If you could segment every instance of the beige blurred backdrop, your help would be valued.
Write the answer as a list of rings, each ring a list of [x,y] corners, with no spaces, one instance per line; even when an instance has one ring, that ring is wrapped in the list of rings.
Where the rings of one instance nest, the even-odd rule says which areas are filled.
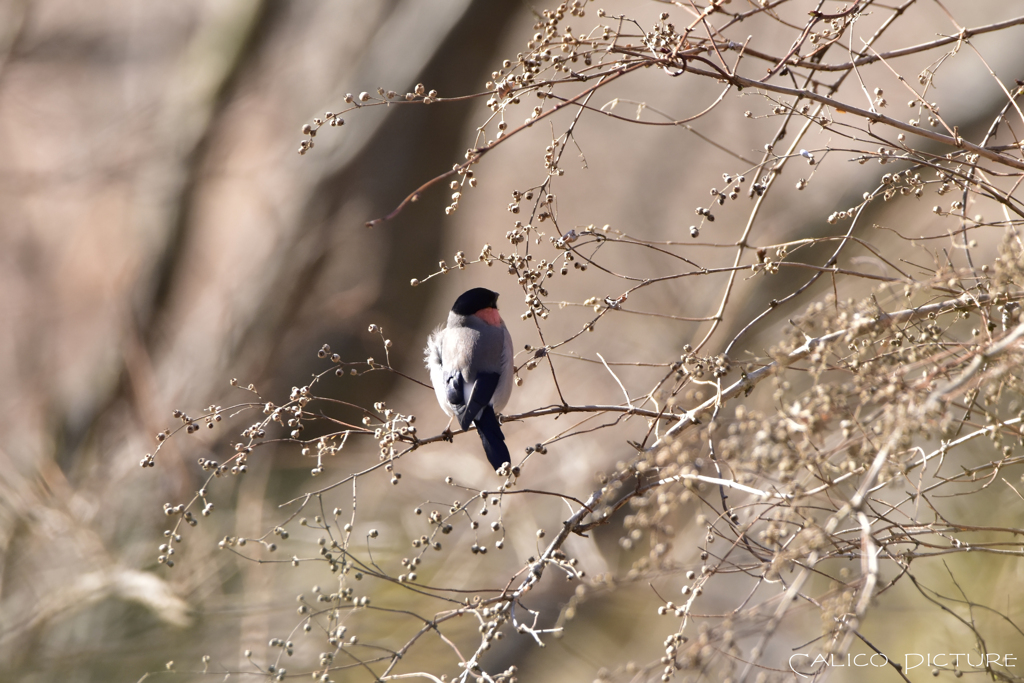
[[[363,223],[388,213],[414,188],[462,159],[484,117],[483,100],[376,108],[346,114],[345,127],[322,129],[310,154],[297,155],[301,124],[343,106],[344,94],[385,88],[404,93],[420,81],[443,97],[479,93],[500,61],[526,48],[537,8],[527,3],[460,0],[89,0],[3,0],[0,17],[0,681],[134,681],[150,670],[202,671],[207,653],[221,670],[242,668],[247,647],[264,657],[267,641],[296,624],[294,596],[325,580],[317,568],[263,567],[215,550],[223,535],[259,536],[289,515],[277,505],[309,489],[309,462],[288,449],[260,451],[245,479],[216,482],[218,511],[187,534],[172,570],[155,564],[166,523],[161,504],[187,501],[204,480],[195,460],[226,457],[229,440],[256,417],[244,417],[203,435],[172,440],[151,470],[138,467],[177,408],[196,415],[209,405],[247,400],[227,383],[233,377],[278,401],[326,365],[315,354],[324,342],[349,361],[384,356],[379,337],[366,331],[375,322],[391,341],[394,366],[425,382],[421,347],[458,293],[472,286],[494,287],[518,348],[540,343],[514,279],[500,267],[473,266],[410,288],[460,249],[473,258],[486,242],[507,253],[511,192],[542,182],[544,146],[569,123],[557,116],[491,152],[475,169],[479,186],[465,191],[458,212],[445,216],[449,191],[440,185],[389,222],[368,230]],[[555,186],[562,228],[604,225],[649,239],[686,239],[695,214],[725,173],[741,174],[748,166],[682,128],[642,127],[587,114],[575,134],[580,153]],[[393,489],[384,477],[368,480],[359,500],[359,528],[380,528],[396,539],[384,559],[395,559],[421,530],[409,525],[410,509],[423,501],[452,499],[442,479],[454,471],[476,487],[495,484],[473,437],[416,452],[402,462],[403,484]],[[541,652],[528,638],[510,639],[495,656],[533,673],[524,680],[592,680],[603,655],[613,662],[632,649],[656,660],[663,635],[635,633],[628,591],[589,614],[583,637]],[[879,170],[842,161],[816,173],[813,192],[780,192],[763,210],[757,239],[764,243],[826,232],[825,217],[875,186]],[[671,362],[706,325],[624,315],[575,344],[570,352],[616,360]],[[525,472],[522,484],[586,497],[598,472],[631,455],[626,439],[644,436],[645,423],[608,441],[602,432],[566,441]],[[717,83],[650,72],[599,94],[593,104],[631,116],[641,100],[679,119],[706,107],[720,92]],[[946,67],[935,95],[961,131],[985,129],[1002,96],[980,63],[965,54]],[[430,390],[385,372],[331,381],[325,393],[365,405],[379,400],[419,418],[420,434],[436,435],[445,425]],[[537,548],[530,529],[559,526],[567,508],[555,498],[509,510],[529,520],[502,560],[461,554],[430,570],[450,583],[473,585],[474,572],[516,567]],[[752,160],[778,122],[743,118],[744,108],[767,114],[765,99],[748,93],[692,127]],[[722,280],[699,277],[644,290],[629,300],[634,309],[697,317],[713,314]],[[599,366],[566,363],[559,380],[569,402],[619,403],[619,384]],[[788,286],[742,281],[728,323],[707,349],[717,353],[742,323]],[[548,288],[553,303],[620,294],[624,283],[592,270],[567,276]],[[924,1],[910,10],[905,32],[878,46],[913,44],[951,31],[949,18]],[[1001,34],[976,40],[995,72],[1012,83],[1024,41]],[[506,412],[518,412],[558,401],[550,376],[539,369],[525,375]],[[571,548],[594,574],[628,567],[616,544],[574,538]],[[646,250],[608,250],[607,267],[637,275],[672,270]],[[725,206],[699,241],[728,243],[740,234],[750,203]],[[971,27],[1012,15],[1010,4],[949,1],[949,12]],[[511,424],[504,429],[515,451],[558,434],[564,425],[552,419]],[[376,446],[367,441],[326,465],[326,479],[339,479],[376,461]],[[920,213],[893,206],[871,216],[910,234],[930,229]],[[546,329],[553,339],[569,337],[591,316],[586,308],[567,308]],[[668,3],[605,3],[650,27]],[[763,356],[774,335],[771,328],[750,334],[739,355]],[[768,52],[788,49],[755,18],[746,29]],[[620,380],[640,388],[659,373],[623,367]],[[896,107],[906,106],[895,77],[875,72]],[[694,246],[693,257],[724,264],[733,253]],[[933,54],[908,57],[899,68],[913,75],[935,58]],[[571,586],[544,594],[557,607],[572,594]],[[694,560],[681,530],[679,561]],[[572,22],[584,30],[598,21],[592,12]],[[1000,236],[993,234],[978,250],[991,256]],[[805,147],[838,143],[813,135]],[[789,187],[804,171],[783,178]]]

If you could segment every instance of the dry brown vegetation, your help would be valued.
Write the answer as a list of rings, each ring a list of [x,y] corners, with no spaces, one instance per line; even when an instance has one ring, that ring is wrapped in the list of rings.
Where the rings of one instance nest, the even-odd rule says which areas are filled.
[[[393,72],[358,71],[353,94],[337,93],[328,110],[303,126],[298,155],[275,173],[302,200],[285,200],[271,176],[263,200],[288,237],[260,246],[244,233],[207,246],[191,224],[236,219],[204,193],[204,182],[231,186],[222,138],[247,129],[243,95],[176,140],[208,163],[146,185],[142,213],[169,236],[132,317],[123,364],[75,442],[11,466],[25,478],[0,489],[9,569],[2,582],[5,660],[13,671],[54,673],[29,655],[44,642],[90,649],[58,623],[69,601],[105,606],[150,639],[138,672],[189,679],[514,681],[921,680],[967,674],[1019,681],[1024,660],[1024,16],[1010,3],[808,0],[606,3],[578,0],[517,16],[475,6],[449,17],[403,5],[358,49],[376,56],[384,38],[402,30],[433,47]],[[503,293],[499,302],[517,345],[517,388],[503,418],[514,460],[510,471],[491,473],[474,434],[445,433],[420,357],[427,330],[442,319],[455,293],[483,283]],[[48,544],[76,538],[76,574],[92,578],[59,589],[45,577],[29,577]],[[274,33],[266,15],[230,17],[259,44]],[[98,616],[68,616],[129,649],[133,641]],[[142,455],[142,472],[102,466],[103,453]],[[250,185],[225,201],[237,209],[261,199]],[[160,429],[154,446],[141,446],[136,434]],[[198,266],[186,266],[179,250],[200,250]],[[104,679],[102,658],[80,680]],[[79,507],[49,498],[61,485]],[[147,617],[108,604],[140,604]],[[103,429],[130,435],[115,447]],[[180,406],[164,430],[163,406]],[[14,589],[37,586],[34,604]]]

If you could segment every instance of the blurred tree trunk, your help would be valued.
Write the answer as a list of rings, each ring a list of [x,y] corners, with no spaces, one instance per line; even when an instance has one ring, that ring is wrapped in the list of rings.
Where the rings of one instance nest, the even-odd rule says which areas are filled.
[[[21,59],[42,60],[55,71],[73,67],[47,51],[78,30],[85,36],[74,66],[91,75],[113,57],[144,93],[155,93],[154,109],[125,110],[120,126],[119,146],[99,149],[129,157],[128,174],[108,180],[129,197],[129,239],[106,243],[106,250],[137,250],[126,258],[136,266],[111,299],[72,301],[89,290],[75,285],[99,264],[72,253],[74,267],[60,274],[61,295],[81,311],[104,307],[118,312],[103,329],[102,356],[83,348],[74,363],[90,370],[73,400],[45,381],[44,356],[4,359],[6,378],[18,367],[30,381],[6,387],[38,392],[18,404],[37,408],[43,419],[13,420],[15,438],[5,438],[6,449],[21,441],[51,445],[35,458],[15,446],[1,514],[0,660],[23,676],[108,681],[114,672],[154,670],[176,655],[197,662],[208,638],[235,636],[201,615],[230,577],[210,555],[206,568],[156,574],[144,600],[129,582],[80,582],[58,592],[72,574],[118,577],[153,563],[164,522],[159,502],[195,491],[196,475],[170,450],[156,477],[137,468],[147,445],[137,438],[171,425],[171,408],[195,410],[224,395],[231,375],[273,390],[309,373],[319,343],[359,349],[370,310],[405,350],[420,354],[410,335],[420,327],[426,293],[409,288],[406,273],[435,265],[442,245],[445,192],[431,193],[397,220],[377,228],[370,249],[364,221],[390,211],[406,191],[461,158],[463,129],[473,104],[412,111],[413,104],[370,113],[342,129],[325,130],[313,155],[295,155],[301,124],[328,108],[341,109],[345,90],[410,89],[420,79],[444,94],[482,91],[501,35],[520,8],[514,3],[398,1],[360,5],[237,0],[175,7],[188,31],[175,49],[153,39],[164,27],[152,8],[105,13],[79,25],[56,1],[32,8],[39,21],[26,21],[27,47],[4,54],[3,75],[17,75]],[[22,348],[51,332],[44,311],[64,305],[45,300],[47,287],[30,283],[56,274],[26,269],[26,288],[39,294],[34,309],[8,321]],[[135,41],[153,62],[142,69],[118,46]],[[76,97],[118,100],[85,78]],[[192,596],[191,630],[175,593]],[[97,193],[86,193],[78,215],[88,215]],[[56,650],[83,655],[64,658],[43,655]],[[107,160],[95,155],[85,163],[100,166]],[[24,431],[52,429],[52,438]],[[197,539],[198,555],[213,551]],[[267,477],[255,477],[253,486],[267,486]],[[244,500],[263,500],[259,490]]]

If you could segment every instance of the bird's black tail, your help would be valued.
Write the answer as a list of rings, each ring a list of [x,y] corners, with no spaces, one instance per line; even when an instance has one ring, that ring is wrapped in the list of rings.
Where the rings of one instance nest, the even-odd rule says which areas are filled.
[[[492,406],[488,405],[481,412],[479,416],[474,420],[483,445],[484,450],[490,463],[497,472],[505,462],[511,463],[510,453],[505,443],[503,434]]]

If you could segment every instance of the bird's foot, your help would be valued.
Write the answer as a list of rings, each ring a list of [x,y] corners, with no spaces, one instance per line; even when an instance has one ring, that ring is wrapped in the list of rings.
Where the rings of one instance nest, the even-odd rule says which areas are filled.
[[[450,428],[446,428],[441,434],[441,438],[445,441],[451,443],[454,441],[454,434]]]

